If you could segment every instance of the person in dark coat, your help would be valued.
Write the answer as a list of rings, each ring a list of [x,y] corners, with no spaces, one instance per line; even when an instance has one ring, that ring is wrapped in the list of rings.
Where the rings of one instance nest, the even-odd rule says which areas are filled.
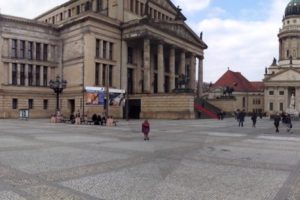
[[[202,104],[202,108],[204,108],[204,101]]]
[[[202,118],[201,117],[201,113],[202,114],[200,110],[198,110],[198,119]]]
[[[282,124],[285,124],[286,122],[286,114],[283,112],[281,115],[282,120]]]
[[[279,132],[279,129],[278,129],[280,121],[281,117],[280,119],[279,113],[275,116],[274,120],[274,124],[276,128],[276,132]]]
[[[263,116],[261,111],[259,114],[260,119],[262,119]]]
[[[218,110],[217,115],[219,121],[220,119],[220,112]]]
[[[144,134],[144,140],[149,140],[150,125],[148,122],[148,120],[145,120],[143,124],[142,125],[142,131]]]
[[[255,113],[253,113],[251,119],[253,123],[252,126],[253,127],[255,128],[257,118],[257,114]]]
[[[287,128],[287,132],[289,132],[292,127],[291,120],[291,118],[289,114],[287,114],[285,121],[286,126]]]
[[[239,128],[240,126],[243,127],[243,123],[245,119],[245,111],[243,110],[244,111],[240,112],[238,117],[239,121]]]

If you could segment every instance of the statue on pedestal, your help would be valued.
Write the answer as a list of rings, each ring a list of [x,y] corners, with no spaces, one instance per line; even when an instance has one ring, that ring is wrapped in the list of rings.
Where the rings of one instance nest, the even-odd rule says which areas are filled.
[[[294,94],[292,94],[291,99],[290,105],[289,106],[286,112],[287,113],[291,115],[295,115],[298,116],[298,112],[295,108],[295,101]]]

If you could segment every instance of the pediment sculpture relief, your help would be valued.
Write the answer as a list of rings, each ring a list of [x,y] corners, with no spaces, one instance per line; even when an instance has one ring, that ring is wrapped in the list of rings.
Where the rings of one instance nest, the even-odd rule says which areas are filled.
[[[198,42],[190,35],[192,34],[188,32],[184,27],[180,25],[168,24],[160,24],[161,27],[172,31],[176,33],[178,33],[176,34],[185,38],[194,42]]]

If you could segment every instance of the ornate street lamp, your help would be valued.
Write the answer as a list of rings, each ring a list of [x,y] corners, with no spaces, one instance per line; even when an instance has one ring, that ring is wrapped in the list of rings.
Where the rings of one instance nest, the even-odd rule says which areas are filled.
[[[54,81],[51,79],[49,83],[50,84],[50,88],[54,90],[54,91],[57,95],[57,98],[56,109],[59,110],[59,94],[62,93],[63,89],[65,89],[67,85],[67,81],[65,80],[61,80],[60,82],[60,78],[58,74],[55,81]]]

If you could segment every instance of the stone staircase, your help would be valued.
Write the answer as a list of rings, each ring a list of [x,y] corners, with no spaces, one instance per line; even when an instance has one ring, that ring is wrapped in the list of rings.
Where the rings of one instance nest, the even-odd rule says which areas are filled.
[[[198,110],[200,110],[202,114],[201,115],[201,119],[218,119],[217,116],[217,112],[219,112],[222,110],[209,103],[203,99],[195,99],[194,102],[194,109],[196,116],[197,119],[198,115]],[[202,107],[202,105],[204,102],[204,107]],[[229,117],[227,116],[226,116],[224,117]]]

